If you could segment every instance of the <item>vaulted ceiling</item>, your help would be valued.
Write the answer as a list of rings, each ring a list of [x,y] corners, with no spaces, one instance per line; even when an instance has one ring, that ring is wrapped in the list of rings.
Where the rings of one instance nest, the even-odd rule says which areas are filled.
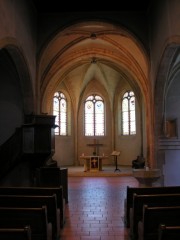
[[[118,87],[126,83],[137,89],[141,89],[143,93],[148,91],[148,66],[147,54],[144,50],[143,46],[130,33],[114,25],[106,23],[94,21],[89,22],[79,23],[69,27],[58,33],[55,38],[50,41],[42,55],[39,66],[40,71],[39,71],[41,91],[40,96],[47,101],[52,99],[52,95],[59,85],[63,83],[68,92],[69,92],[74,100],[74,103],[78,103],[80,97],[83,93],[87,86],[92,80],[96,80],[104,89],[109,94],[109,98],[112,103],[113,97]],[[45,104],[47,107],[47,102]]]
[[[45,113],[52,113],[52,100],[55,91],[60,90],[66,92],[76,119],[84,99],[91,93],[96,93],[100,94],[109,102],[109,106],[113,112],[114,103],[123,91],[133,89],[140,104],[139,107],[147,120],[148,128],[146,132],[149,139],[147,141],[151,141],[151,118],[152,90],[149,77],[149,53],[144,44],[136,34],[122,24],[116,24],[112,21],[108,21],[108,12],[105,4],[102,10],[106,9],[107,16],[106,20],[97,17],[81,19],[79,21],[69,22],[61,28],[57,27],[42,49],[38,59],[38,75],[40,112]],[[146,20],[146,13],[151,0],[140,6],[137,0],[135,5],[127,1],[125,6],[122,11],[143,11],[143,15]],[[51,12],[50,16],[55,16],[60,8],[51,9],[51,7],[47,10],[45,5],[39,9],[39,5],[36,5],[38,14],[42,15],[46,19],[48,15],[46,14]],[[66,13],[61,15],[67,19],[72,13]],[[89,11],[94,12],[90,8],[98,5],[92,5],[84,12]],[[60,12],[66,11],[68,7],[61,7]],[[82,10],[76,8],[71,12],[77,12]],[[146,35],[146,28],[144,28],[143,34]],[[99,16],[97,11],[93,16]],[[120,8],[113,6],[116,10]],[[71,11],[72,4],[68,11]],[[122,14],[118,12],[118,17]],[[113,14],[110,6],[111,15]],[[146,23],[142,25],[147,27]],[[127,16],[131,17],[131,13]],[[138,17],[140,15],[134,14]]]

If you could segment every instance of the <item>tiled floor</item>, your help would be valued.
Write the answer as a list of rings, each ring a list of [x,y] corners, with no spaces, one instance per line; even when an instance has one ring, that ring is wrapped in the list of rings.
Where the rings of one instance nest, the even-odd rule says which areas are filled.
[[[118,170],[115,171],[116,167],[112,165],[107,165],[109,166],[103,166],[102,171],[93,171],[95,172],[87,171],[85,173],[83,166],[71,166],[73,167],[68,166],[68,176],[72,176],[91,177],[100,176],[104,177],[117,176],[132,176],[132,167],[130,166],[118,166]]]
[[[138,183],[136,179],[130,176],[125,176],[123,177],[68,177],[69,198],[69,202],[66,206],[66,222],[64,227],[61,231],[60,239],[64,240],[128,240],[129,238],[128,229],[125,227],[123,218],[124,216],[124,200],[126,193],[126,189],[127,185],[132,186],[138,186]]]

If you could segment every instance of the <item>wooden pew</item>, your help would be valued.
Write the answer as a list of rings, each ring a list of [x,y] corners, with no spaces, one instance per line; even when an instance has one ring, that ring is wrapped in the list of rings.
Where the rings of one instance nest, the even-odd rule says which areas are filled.
[[[149,207],[148,205],[144,205],[143,210],[143,217],[142,221],[139,221],[138,226],[138,240],[158,240],[158,235],[159,225],[162,224],[168,225],[171,226],[180,225],[180,206],[160,207]]]
[[[162,224],[160,224],[159,229],[158,236],[158,240],[179,240],[180,238],[180,226],[169,226]]]
[[[63,191],[62,186],[58,186],[60,187],[0,187],[0,195],[39,195],[45,196],[49,195],[51,196],[54,194],[56,194],[57,202],[57,208],[60,209],[60,227],[63,228],[65,221],[65,201],[63,197]]]
[[[46,206],[41,207],[43,208],[14,208],[0,207],[0,224],[1,228],[21,228],[28,225],[31,227],[31,236],[32,240],[52,240],[52,227],[50,223],[48,223],[47,216],[47,210]]]
[[[126,197],[124,201],[124,214],[125,222],[127,227],[130,227],[130,218],[129,214],[130,212],[130,208],[132,208],[133,202],[133,195],[134,193],[141,194],[160,194],[180,193],[180,186],[174,186],[156,187],[131,187],[127,186]]]
[[[21,195],[0,195],[0,207],[5,207],[32,208],[41,208],[42,206],[46,206],[47,208],[47,214],[48,222],[52,224],[52,234],[53,234],[52,238],[55,240],[59,237],[60,231],[60,224],[58,220],[61,217],[57,214],[60,214],[57,209],[57,205],[56,194],[51,195],[53,196],[45,196]]]
[[[179,206],[180,204],[180,194],[159,194],[143,195],[139,195],[135,193],[133,197],[133,207],[131,208],[130,215],[130,232],[133,239],[138,239],[138,223],[141,219],[142,221],[143,211],[143,206],[145,205],[149,205],[147,206],[152,207],[159,206],[157,207],[170,206]]]
[[[22,228],[0,228],[0,239],[3,240],[29,240],[33,239],[31,237],[31,230],[30,226],[26,226]]]
[[[60,168],[60,172],[61,184],[63,186],[63,190],[64,196],[66,203],[68,203],[68,168]]]
[[[55,187],[62,186],[63,188],[63,197],[65,198],[65,202],[68,203],[68,169],[66,168],[52,167],[48,167],[44,166],[46,167],[41,167],[37,169],[36,170],[37,186],[42,187]]]

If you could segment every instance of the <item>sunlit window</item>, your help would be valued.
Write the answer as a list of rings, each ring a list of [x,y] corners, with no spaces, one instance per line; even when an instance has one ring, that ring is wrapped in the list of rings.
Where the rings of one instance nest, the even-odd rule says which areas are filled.
[[[53,115],[57,116],[56,117],[55,120],[55,124],[59,126],[55,128],[55,135],[67,135],[67,100],[65,96],[62,92],[57,92],[54,94],[53,103]]]
[[[122,134],[125,135],[132,135],[136,134],[136,124],[135,107],[135,99],[134,92],[132,91],[128,91],[123,95],[122,104]]]
[[[96,95],[90,95],[85,101],[84,109],[85,111],[85,136],[104,136],[104,102],[102,98],[100,96]]]

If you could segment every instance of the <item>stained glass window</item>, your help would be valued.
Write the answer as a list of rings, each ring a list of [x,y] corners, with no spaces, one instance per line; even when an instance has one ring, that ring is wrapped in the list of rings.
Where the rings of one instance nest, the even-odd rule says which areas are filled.
[[[132,91],[128,91],[123,95],[122,104],[122,134],[125,135],[132,135],[136,134],[136,124],[135,107],[135,99],[134,92]]]
[[[53,103],[53,115],[57,116],[56,117],[55,120],[55,124],[59,126],[55,128],[55,135],[67,135],[67,100],[65,96],[62,92],[57,92],[54,94]]]
[[[104,136],[104,102],[102,98],[100,96],[96,95],[90,95],[85,101],[84,109],[85,111],[85,136]]]

